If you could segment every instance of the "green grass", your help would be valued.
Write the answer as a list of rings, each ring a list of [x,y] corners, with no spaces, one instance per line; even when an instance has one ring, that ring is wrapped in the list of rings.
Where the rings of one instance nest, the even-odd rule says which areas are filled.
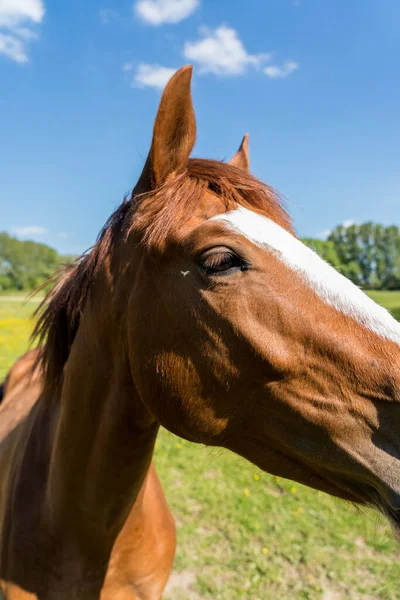
[[[163,429],[157,441],[155,460],[168,500],[177,521],[178,545],[174,570],[166,595],[169,600],[221,599],[226,600],[374,600],[400,600],[400,573],[399,548],[384,520],[371,511],[361,511],[345,503],[292,482],[261,473],[250,464],[226,451],[206,448],[181,440]],[[5,375],[6,370],[26,348],[33,322],[28,315],[36,305],[32,302],[24,307],[16,300],[0,298],[0,377]],[[400,319],[400,292],[374,292],[370,294],[378,302],[386,306]]]
[[[27,299],[26,294],[2,295],[0,297],[0,381],[4,378],[8,370],[14,362],[28,348],[29,339],[33,326],[32,314],[38,303],[39,298]]]
[[[400,321],[400,291],[370,291],[368,294],[374,301],[382,305],[392,312],[393,316]]]

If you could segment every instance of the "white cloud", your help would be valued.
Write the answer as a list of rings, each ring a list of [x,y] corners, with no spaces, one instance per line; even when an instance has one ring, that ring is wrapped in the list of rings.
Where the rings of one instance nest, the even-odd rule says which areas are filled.
[[[29,61],[27,53],[27,42],[37,37],[36,32],[30,27],[40,24],[45,14],[45,9],[43,0],[0,0],[0,53],[21,64]]]
[[[155,89],[163,89],[168,81],[176,71],[177,69],[166,67],[160,65],[154,64],[140,63],[138,66],[132,79],[132,87],[151,87]],[[126,63],[123,68],[124,71],[130,71],[134,68],[130,63]]]
[[[44,228],[40,226],[27,226],[23,227],[13,227],[12,232],[21,237],[34,236],[40,236],[46,233],[47,233],[47,229]]]
[[[348,228],[356,224],[354,220],[348,219],[343,221],[342,225],[344,228]]]
[[[106,25],[118,20],[119,18],[119,14],[116,10],[104,8],[99,11],[99,16],[100,22],[104,25]]]
[[[3,54],[16,62],[21,63],[25,63],[29,60],[25,51],[25,46],[23,41],[12,35],[8,34],[4,34],[0,32],[0,54]]]
[[[322,240],[326,240],[332,232],[332,229],[327,229],[316,234],[315,237]],[[354,220],[350,219],[346,219],[348,220],[344,220],[341,224],[342,227],[347,228],[357,224]]]
[[[297,70],[299,66],[297,62],[291,61],[285,61],[282,67],[277,66],[275,65],[271,65],[264,68],[263,71],[267,76],[274,79],[279,78],[285,78],[287,77],[296,70]]]
[[[201,75],[211,73],[217,75],[228,76],[243,75],[249,67],[261,70],[271,78],[284,78],[298,68],[298,64],[293,61],[286,61],[282,67],[265,65],[271,58],[271,53],[264,53],[250,54],[246,49],[236,30],[226,25],[222,25],[213,30],[204,27],[200,29],[201,38],[196,41],[187,41],[184,46],[183,55],[186,60],[197,64],[197,72]],[[132,77],[131,82],[133,87],[152,87],[156,89],[162,89],[177,69],[156,64],[142,63],[138,65]],[[126,62],[122,68],[124,72],[129,73],[134,71],[134,63]]]
[[[235,29],[222,25],[213,31],[202,27],[201,32],[203,38],[195,42],[186,42],[184,49],[184,54],[185,58],[199,64],[201,74],[212,73],[219,75],[238,75],[244,73],[249,65],[257,67],[270,59],[271,55],[265,53],[253,54],[249,54],[244,47],[243,43],[238,36]]]
[[[315,236],[317,239],[326,240],[329,236],[330,235],[332,230],[331,229],[327,229],[327,230],[322,231],[316,234]]]
[[[14,28],[13,33],[21,38],[25,40],[31,40],[38,39],[39,36],[38,36],[37,32],[31,30],[26,27],[17,27],[19,28]]]
[[[42,0],[0,0],[0,27],[14,28],[27,21],[32,21],[35,23],[40,23],[44,16],[45,12],[44,6]]]
[[[58,232],[57,235],[57,237],[62,239],[66,239],[70,236],[67,233],[63,232]]]
[[[198,7],[200,3],[200,0],[138,0],[134,6],[135,13],[143,20],[155,26],[165,23],[177,23],[189,17]]]

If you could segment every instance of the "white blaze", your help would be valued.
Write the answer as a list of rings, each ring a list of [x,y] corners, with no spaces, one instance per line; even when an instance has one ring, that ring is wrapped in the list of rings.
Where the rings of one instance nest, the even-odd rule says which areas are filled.
[[[349,316],[371,331],[388,340],[395,342],[400,345],[400,324],[390,314],[387,310],[378,305],[354,284],[322,259],[317,254],[272,220],[243,207],[239,207],[233,211],[215,216],[212,220],[222,222],[233,231],[244,236],[254,244],[271,252],[287,266],[300,275],[308,286],[325,302],[344,314]]]

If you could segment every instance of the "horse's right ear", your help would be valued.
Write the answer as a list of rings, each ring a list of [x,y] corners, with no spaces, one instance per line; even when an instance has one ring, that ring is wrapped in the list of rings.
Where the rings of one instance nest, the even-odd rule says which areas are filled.
[[[151,147],[142,173],[132,195],[152,190],[161,185],[170,177],[182,171],[186,165],[196,139],[196,124],[190,90],[191,84],[192,66],[188,65],[178,70],[169,81],[163,93],[155,122]]]
[[[228,164],[232,165],[245,171],[248,172],[250,171],[249,147],[248,142],[248,134],[245,134],[242,141],[240,146],[237,152],[228,162]]]

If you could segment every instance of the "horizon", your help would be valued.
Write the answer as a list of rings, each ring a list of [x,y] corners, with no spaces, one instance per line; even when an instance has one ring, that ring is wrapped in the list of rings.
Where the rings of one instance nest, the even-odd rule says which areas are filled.
[[[33,235],[28,231],[24,230],[20,232],[0,231],[0,234],[3,233],[7,234],[11,237],[19,241],[26,242],[31,242],[39,244],[43,244],[54,250],[58,250],[56,248],[42,239],[40,239],[40,234],[35,240],[35,231]],[[349,220],[338,224],[331,228],[313,237],[307,237],[299,238],[305,241],[317,240],[322,241],[328,241],[331,233],[338,227],[343,227],[346,229],[353,226],[361,226],[367,223],[359,223]],[[96,241],[94,240],[93,244],[80,253],[58,252],[60,257],[77,258],[88,251],[90,251]],[[389,224],[388,226],[392,225],[399,226],[395,224]],[[380,223],[372,222],[375,225]]]

